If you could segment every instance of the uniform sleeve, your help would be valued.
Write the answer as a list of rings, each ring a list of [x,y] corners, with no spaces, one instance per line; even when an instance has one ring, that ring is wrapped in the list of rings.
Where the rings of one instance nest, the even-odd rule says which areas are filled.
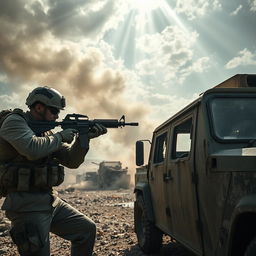
[[[54,134],[49,136],[41,137],[36,136],[30,128],[24,118],[17,114],[13,114],[6,118],[1,127],[0,132],[0,136],[5,140],[11,144],[19,153],[24,156],[29,160],[36,160],[45,157],[50,154],[60,149],[62,144],[61,140],[61,136],[58,134]]]
[[[61,164],[69,168],[73,169],[77,168],[84,162],[84,158],[87,153],[89,149],[89,147],[87,148],[86,149],[81,147],[80,143],[79,138],[76,138],[75,142],[70,146],[67,144],[63,143],[61,149],[55,152],[53,155],[59,160],[60,164]]]

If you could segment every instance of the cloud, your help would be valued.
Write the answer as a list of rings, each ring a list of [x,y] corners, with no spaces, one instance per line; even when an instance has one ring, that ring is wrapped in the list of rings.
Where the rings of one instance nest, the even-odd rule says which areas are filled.
[[[105,61],[104,56],[100,50],[92,47],[88,47],[86,53],[77,55],[75,54],[71,45],[58,46],[58,50],[51,49],[45,44],[44,48],[34,46],[34,52],[26,54],[22,48],[12,53],[12,61],[10,65],[5,65],[5,69],[16,83],[16,86],[19,90],[24,92],[18,101],[11,96],[7,98],[6,106],[12,107],[19,102],[24,102],[28,92],[38,85],[46,85],[51,86],[57,89],[66,97],[68,106],[66,114],[71,107],[74,112],[89,115],[90,119],[99,118],[105,118],[118,119],[125,113],[128,122],[134,121],[147,124],[147,116],[150,110],[145,104],[135,103],[126,99],[126,87],[130,85],[124,71],[108,67]],[[114,155],[118,156],[122,147],[130,147],[126,151],[128,155],[132,149],[131,144],[142,135],[147,133],[149,127],[142,126],[138,127],[126,128],[119,130],[109,132],[112,142],[116,146],[111,148],[110,144],[102,143],[102,147],[110,155]],[[26,90],[24,84],[28,84]],[[45,56],[46,51],[48,56]]]
[[[242,50],[241,50],[238,55],[240,56],[235,57],[228,62],[225,66],[227,69],[231,69],[235,68],[239,66],[256,65],[256,56],[255,52],[254,54],[247,49],[246,48]]]
[[[92,35],[94,31],[105,31],[116,18],[112,12],[115,5],[114,1],[100,1],[97,6],[94,1],[86,1],[86,6],[91,6],[90,13],[85,9],[81,9],[82,1],[72,1],[72,7],[69,1],[15,1],[11,2],[3,0],[1,3],[0,16],[0,83],[10,89],[1,95],[1,108],[25,107],[25,100],[29,92],[38,85],[46,85],[58,89],[67,99],[67,108],[64,114],[71,113],[87,114],[91,119],[98,118],[105,118],[118,119],[125,113],[128,122],[140,122],[140,127],[129,127],[122,129],[113,129],[101,140],[94,140],[91,144],[97,155],[105,158],[113,156],[130,160],[133,153],[133,145],[136,139],[152,132],[154,125],[148,121],[148,115],[152,109],[146,104],[129,98],[131,88],[135,88],[136,84],[130,85],[129,73],[136,77],[134,73],[125,69],[120,61],[115,61],[111,49],[108,45]],[[98,19],[94,21],[97,24],[88,23],[95,13],[91,12],[98,12]],[[74,29],[74,37],[80,34],[81,38],[76,37],[75,40],[69,40],[72,35]],[[101,16],[102,9],[106,10],[106,16]],[[136,98],[136,89],[132,93]],[[83,36],[88,36],[91,40],[89,44],[88,38]],[[69,17],[70,13],[74,15]]]
[[[234,16],[235,16],[240,12],[243,7],[244,6],[240,5],[229,15]]]
[[[250,6],[250,10],[254,12],[256,11],[256,0],[249,0]]]
[[[221,7],[221,5],[219,1],[217,0],[212,1],[198,0],[179,0],[176,2],[176,6],[175,9],[177,13],[183,13],[191,20],[195,19],[197,17],[203,16],[210,11],[220,9]]]
[[[117,25],[123,17],[123,11],[125,10],[119,7],[123,5],[121,1],[106,0],[96,1],[87,1],[77,0],[73,1],[65,0],[55,0],[50,2],[49,9],[47,13],[47,16],[49,20],[49,29],[52,30],[55,35],[70,38],[68,39],[84,36],[92,38],[93,37],[101,38],[106,31],[113,28],[117,26]]]
[[[16,90],[24,89],[24,83],[29,88],[39,84],[50,85],[54,85],[65,93],[70,94],[71,90],[73,97],[80,99],[86,99],[88,109],[95,113],[92,109],[102,110],[105,115],[115,114],[120,112],[115,104],[108,103],[115,97],[118,98],[124,94],[127,83],[123,70],[111,68],[106,63],[106,57],[100,49],[80,42],[73,42],[56,37],[57,32],[52,33],[47,26],[42,26],[37,36],[32,32],[45,22],[45,17],[50,16],[52,21],[53,16],[58,20],[59,16],[64,15],[68,12],[76,12],[84,1],[77,0],[72,2],[68,1],[56,1],[46,2],[32,1],[25,5],[26,1],[15,1],[15,5],[9,3],[9,1],[3,1],[3,5],[1,9],[0,24],[2,33],[0,35],[0,68],[6,81]],[[110,3],[112,1],[100,1],[101,5],[96,6],[92,0],[85,3],[89,6],[95,7],[94,11],[102,10],[106,3]],[[115,60],[111,54],[111,49],[107,49],[106,45],[101,44],[104,51],[108,51],[108,60]],[[95,103],[91,104],[88,98],[98,98],[100,103],[104,103],[105,107]],[[125,110],[125,104],[123,100],[120,100],[120,108]],[[73,102],[79,107],[77,101]],[[38,17],[40,19],[35,22]],[[49,24],[53,24],[50,20]]]
[[[45,0],[32,0],[28,1],[22,0],[16,0],[10,1],[6,0],[2,0],[1,3],[0,17],[1,23],[1,31],[8,31],[4,28],[10,28],[9,35],[24,40],[40,40],[40,37],[46,33],[51,33],[54,37],[58,37],[76,41],[81,37],[85,37],[89,39],[98,39],[102,38],[105,32],[116,27],[123,18],[124,14],[127,10],[123,8],[124,2],[120,0],[116,1],[110,0],[104,0],[94,1],[90,0],[86,1],[78,0],[71,1],[67,0],[55,0],[51,1]]]
[[[149,58],[150,65],[149,66],[145,60],[141,63],[139,63],[137,67],[141,69],[144,65],[146,68],[143,72],[147,71],[151,74],[150,66],[154,71],[158,64],[161,69],[163,66],[172,67],[176,71],[191,59],[193,54],[191,47],[195,42],[198,36],[197,32],[188,32],[183,30],[176,26],[169,26],[160,33],[149,35],[142,36],[137,42],[138,48],[146,54],[152,58]],[[156,65],[152,65],[153,62]]]
[[[11,109],[24,106],[24,105],[20,100],[20,95],[19,95],[16,93],[11,93],[11,95],[4,95],[6,94],[0,95],[0,108],[1,110],[6,109]]]
[[[181,83],[191,72],[201,72],[209,67],[209,57],[202,57],[198,59],[194,59],[196,50],[194,47],[197,41],[198,33],[194,31],[186,31],[177,26],[169,26],[160,33],[150,35],[146,35],[137,40],[137,47],[146,55],[145,59],[137,64],[136,69],[141,76],[149,76],[153,75],[165,81],[172,79],[175,79]]]
[[[205,71],[209,68],[210,68],[210,58],[208,57],[203,57],[198,59],[189,66],[181,71],[182,76],[181,74],[180,82],[183,82],[186,77],[193,73],[201,73]]]

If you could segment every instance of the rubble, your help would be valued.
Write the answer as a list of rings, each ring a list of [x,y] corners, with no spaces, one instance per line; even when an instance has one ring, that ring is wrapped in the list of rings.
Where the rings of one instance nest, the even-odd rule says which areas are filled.
[[[125,190],[84,191],[73,189],[63,189],[59,189],[59,196],[67,201],[71,205],[91,218],[97,224],[97,234],[94,253],[94,256],[146,256],[140,250],[137,244],[136,236],[134,232],[133,215],[133,206],[134,196],[133,189]],[[15,246],[12,242],[9,236],[10,222],[4,215],[3,211],[0,211],[0,256],[17,256],[18,254]],[[62,239],[51,233],[51,256],[66,256],[70,255],[70,242]],[[166,256],[171,254],[174,256],[191,256],[193,255],[187,252],[180,246],[171,242],[169,237],[164,237],[164,245],[160,253],[154,256]],[[2,203],[3,199],[0,200],[0,206]]]

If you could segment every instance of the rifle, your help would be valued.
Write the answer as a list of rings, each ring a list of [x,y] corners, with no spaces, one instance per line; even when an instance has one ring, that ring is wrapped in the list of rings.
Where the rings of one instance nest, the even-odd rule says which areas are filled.
[[[86,148],[88,148],[89,144],[88,132],[96,123],[100,124],[107,128],[115,128],[127,126],[138,126],[138,122],[126,123],[125,120],[125,116],[123,115],[119,120],[115,119],[99,119],[89,120],[88,116],[79,114],[67,114],[63,121],[58,122],[56,121],[29,121],[28,124],[29,126],[35,134],[39,136],[43,133],[47,131],[51,130],[58,126],[60,126],[63,130],[68,128],[72,128],[78,130],[81,147]]]

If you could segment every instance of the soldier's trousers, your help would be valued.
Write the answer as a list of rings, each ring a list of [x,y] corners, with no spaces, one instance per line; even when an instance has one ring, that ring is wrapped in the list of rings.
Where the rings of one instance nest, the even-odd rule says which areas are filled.
[[[96,232],[96,226],[94,222],[62,200],[59,200],[56,206],[52,211],[28,212],[20,212],[6,211],[6,216],[12,221],[11,236],[18,248],[20,255],[25,256],[50,256],[50,250],[49,231],[59,236],[64,239],[71,241],[71,256],[90,256],[92,255]]]

